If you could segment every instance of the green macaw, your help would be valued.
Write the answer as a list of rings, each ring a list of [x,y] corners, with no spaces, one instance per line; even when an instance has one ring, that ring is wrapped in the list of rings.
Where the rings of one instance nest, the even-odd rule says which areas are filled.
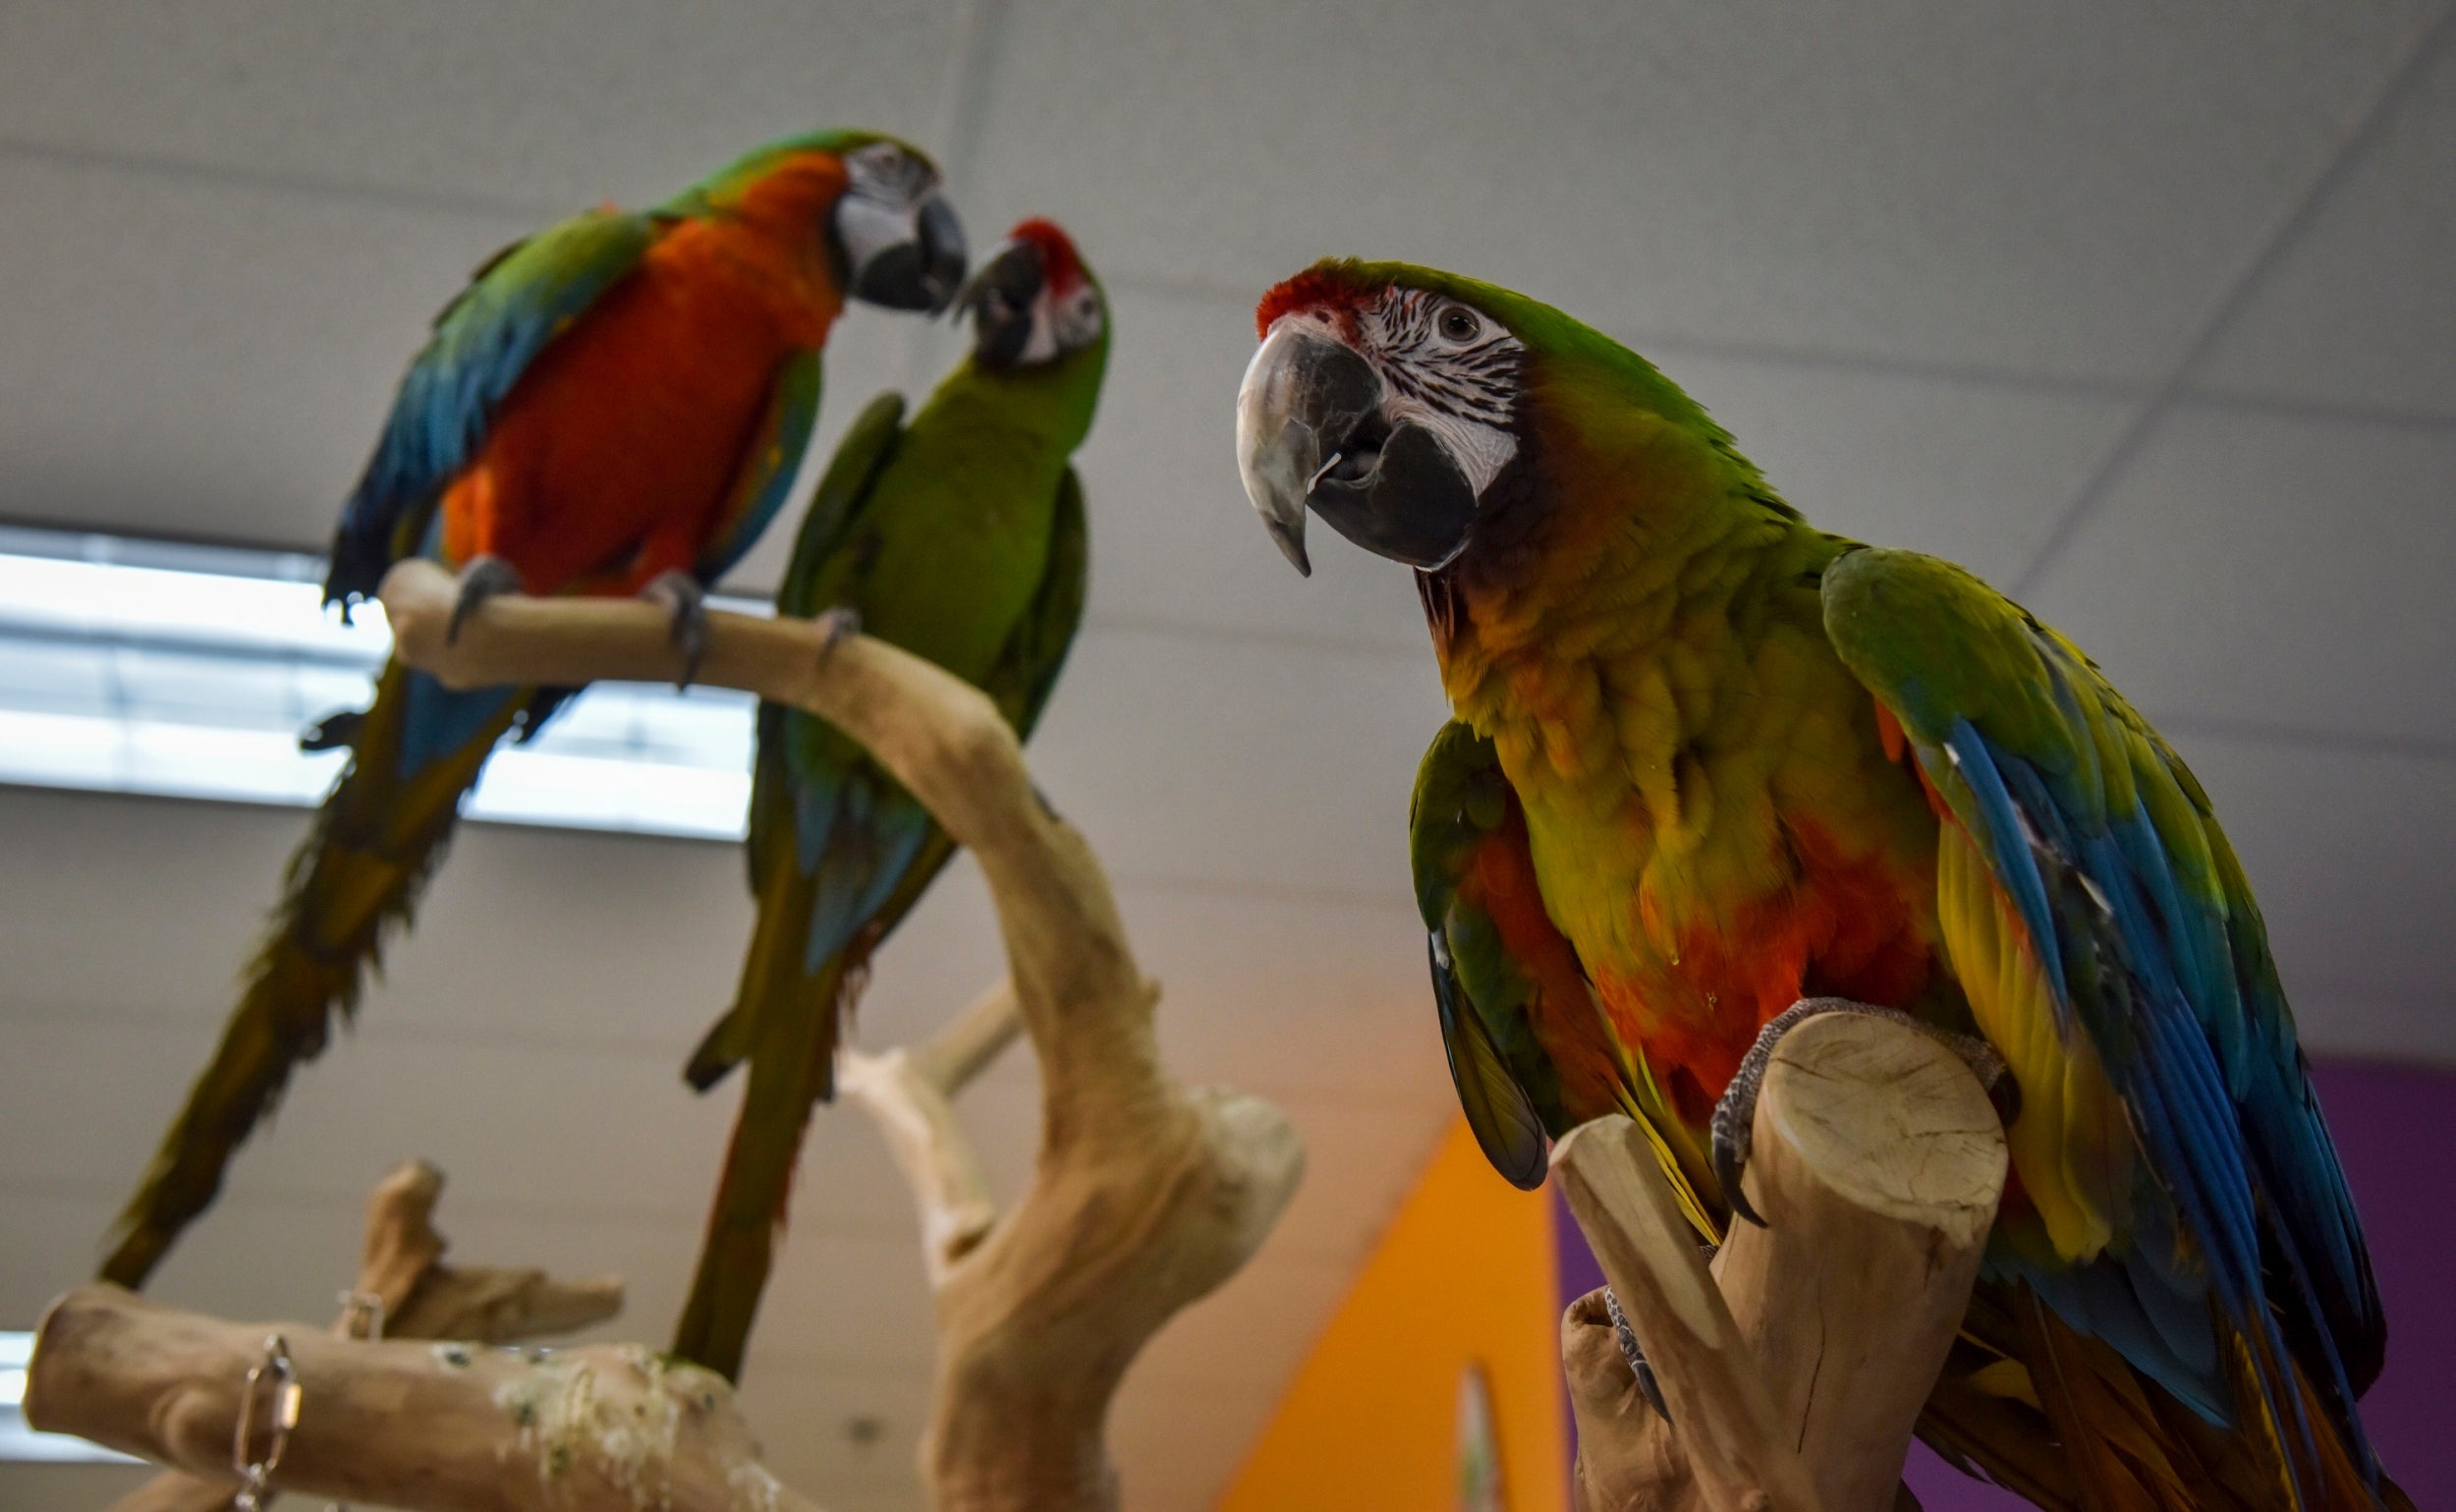
[[[2312,1090],[2250,886],[2186,766],[2074,645],[1959,567],[1830,536],[1807,525],[1696,403],[1641,357],[1555,309],[1492,285],[1406,264],[1327,261],[1270,291],[1239,406],[1239,456],[1253,503],[1300,570],[1309,508],[1357,544],[1414,567],[1454,718],[1422,766],[1411,838],[1440,1018],[1464,1110],[1494,1165],[1523,1187],[1542,1181],[1547,1138],[1610,1111],[1638,1120],[1702,1235],[1750,1212],[1739,1182],[1756,1075],[1779,1034],[1829,994],[1983,1039],[2009,1074],[2011,1179],[1966,1325],[1921,1426],[1938,1449],[2049,1508],[2409,1507],[2367,1445],[2356,1401],[2381,1368],[2385,1329],[2358,1219]]]
[[[927,658],[986,691],[1020,734],[1029,735],[1053,687],[1083,613],[1088,550],[1082,491],[1069,460],[1091,424],[1110,346],[1105,296],[1065,233],[1047,219],[1020,223],[961,298],[977,322],[975,348],[905,425],[900,396],[880,395],[852,425],[816,489],[777,600],[780,614],[827,617]],[[950,858],[954,845],[918,801],[852,740],[820,719],[771,702],[760,705],[748,852],[757,919],[736,1000],[692,1058],[685,1077],[702,1092],[747,1059],[750,1078],[674,1353],[735,1377],[781,1228],[798,1152],[813,1103],[829,1097],[841,1021],[865,981],[868,959]]]

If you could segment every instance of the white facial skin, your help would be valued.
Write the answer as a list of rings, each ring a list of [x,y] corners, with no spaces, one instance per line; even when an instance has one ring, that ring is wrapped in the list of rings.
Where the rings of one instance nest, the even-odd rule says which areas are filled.
[[[1102,333],[1105,315],[1097,290],[1086,279],[1062,295],[1045,282],[1033,299],[1029,312],[1030,333],[1012,361],[1016,366],[1027,366],[1045,363],[1093,343]],[[1015,314],[1004,294],[993,288],[984,293],[983,317],[993,323],[1001,323]]]
[[[1523,345],[1497,322],[1467,305],[1426,291],[1394,287],[1373,305],[1356,312],[1348,329],[1329,311],[1291,311],[1273,325],[1296,325],[1348,347],[1371,363],[1386,386],[1380,416],[1392,429],[1412,421],[1439,437],[1479,497],[1516,455],[1519,442],[1512,424]]]
[[[1018,360],[1023,366],[1050,361],[1064,353],[1076,351],[1097,340],[1105,319],[1096,290],[1086,281],[1062,296],[1045,286],[1033,302],[1032,331]]]
[[[852,150],[842,157],[849,182],[883,198],[905,199],[917,198],[935,184],[935,176],[928,166],[895,141],[876,141]]]

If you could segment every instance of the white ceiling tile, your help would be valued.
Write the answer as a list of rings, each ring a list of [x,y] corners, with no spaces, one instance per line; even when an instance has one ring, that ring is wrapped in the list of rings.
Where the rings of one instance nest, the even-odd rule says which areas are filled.
[[[2037,555],[2068,502],[2118,436],[2136,402],[2057,387],[1947,380],[1887,371],[1724,358],[1672,351],[1654,356],[1658,365],[1708,409],[1775,486],[1818,528],[1878,544],[1910,547],[1958,562],[1993,582],[2009,582]]]
[[[2442,945],[2456,929],[2456,892],[2446,884],[2446,857],[2456,850],[2456,760],[2382,750],[2337,749],[2250,740],[2187,726],[2175,736],[2181,754],[2203,781],[2260,901],[2282,977],[2310,1045],[2348,1054],[2420,1054],[2443,1061],[2456,1060]]]
[[[1267,1421],[1275,1405],[1353,1282],[1355,1264],[1282,1258],[1267,1249],[1218,1291],[1176,1316],[1131,1368],[1111,1412],[1109,1438],[1131,1505],[1144,1505],[1140,1484],[1148,1484],[1156,1504],[1193,1507],[1212,1504]]]
[[[1445,1071],[1420,1088],[1423,1095],[1411,1099],[1363,1098],[1363,1106],[1345,1106],[1335,1101],[1277,1099],[1306,1146],[1305,1179],[1266,1244],[1264,1254],[1292,1262],[1321,1262],[1351,1273],[1375,1247],[1441,1139],[1460,1114]]]
[[[1417,762],[1447,715],[1431,655],[1351,654],[1229,638],[1093,627],[1082,634],[1031,751],[1039,785],[1059,810],[1080,825],[1115,875],[1134,880],[1197,880],[1293,894],[1325,892],[1403,903],[1409,896],[1405,821]]]
[[[2349,163],[2301,236],[2282,254],[2193,377],[2210,389],[2403,412],[2456,413],[2456,302],[2447,297],[2456,258],[2456,199],[2447,191],[2456,180],[2456,41],[2443,44],[2360,157]]]
[[[1405,257],[1496,278],[1608,328],[2138,380],[2172,363],[2261,236],[2283,216],[2433,9],[2427,1],[2353,10],[2287,0],[2220,11],[1974,8],[1925,0],[1809,14],[1788,6],[1378,4],[1328,11],[1271,3],[1148,5],[1078,0],[1017,14],[990,98],[979,181],[1077,225],[1105,267],[1245,294],[1327,252]]]
[[[604,201],[654,203],[767,140],[826,127],[865,126],[926,140],[942,132],[959,8],[862,0],[819,7],[770,0],[681,10],[644,0],[539,5],[511,13],[480,3],[321,5],[303,0],[189,6],[169,0],[101,12],[65,0],[8,7],[0,32],[0,137],[82,152],[140,155],[268,177],[296,177],[350,189],[539,206],[551,213]]]
[[[761,1450],[763,1463],[787,1485],[827,1509],[861,1506],[888,1512],[918,1512],[923,1506],[917,1472],[920,1436],[926,1426],[931,1392],[928,1371],[891,1376],[876,1372],[787,1369],[747,1371],[740,1400]]]
[[[1302,644],[1379,646],[1430,656],[1411,571],[1348,546],[1324,531],[1311,579],[1295,573],[1268,538],[1240,482],[1233,446],[1235,395],[1256,344],[1250,300],[1164,294],[1112,289],[1116,344],[1097,420],[1081,458],[1093,542],[1089,614],[1097,621],[1189,625],[1259,632]],[[1097,260],[1100,248],[1087,242],[1086,256]]]
[[[19,209],[0,224],[0,266],[9,270],[10,296],[0,302],[0,476],[9,514],[144,531],[320,547],[375,437],[396,380],[424,337],[429,319],[482,256],[527,227],[498,217],[426,214],[307,196],[71,167],[0,153],[0,195]]]
[[[1107,1425],[1111,1455],[1118,1468],[1125,1505],[1146,1512],[1207,1512],[1216,1506],[1277,1407],[1277,1389],[1207,1383],[1164,1383],[1138,1373],[1130,1376],[1111,1412]]]
[[[2456,473],[2456,433],[2391,425],[2289,420],[2255,412],[2185,407],[2164,421],[2028,595],[2030,606],[2077,642],[2148,715],[2230,720],[2332,734],[2456,742],[2456,663],[2443,650],[2456,643],[2456,600],[2445,591],[2446,564],[2456,560],[2456,512],[2447,507]]]

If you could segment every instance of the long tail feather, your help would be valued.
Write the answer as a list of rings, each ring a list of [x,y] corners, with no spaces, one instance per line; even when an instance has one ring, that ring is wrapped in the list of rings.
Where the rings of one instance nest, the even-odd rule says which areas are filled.
[[[275,1104],[294,1067],[321,1053],[334,1013],[351,1016],[389,927],[409,920],[427,876],[442,858],[464,793],[474,784],[494,742],[520,713],[527,692],[504,690],[499,712],[477,723],[472,738],[406,776],[399,770],[410,674],[395,663],[382,675],[374,705],[353,731],[353,758],[322,807],[307,838],[292,858],[268,935],[247,972],[243,993],[210,1062],[196,1081],[117,1225],[115,1247],[99,1273],[106,1280],[140,1286],[185,1227],[213,1202],[234,1149]]]
[[[867,976],[862,965],[841,956],[824,964],[815,978],[801,976],[799,954],[782,948],[781,940],[763,952],[754,943],[753,971],[765,959],[783,969],[764,977],[770,990],[780,988],[792,997],[784,1001],[750,996],[728,1017],[754,1027],[744,1098],[730,1144],[694,1280],[671,1352],[737,1380],[784,1220],[801,1148],[812,1109],[832,1092],[832,1070],[840,1021]],[[866,957],[867,940],[856,948]]]

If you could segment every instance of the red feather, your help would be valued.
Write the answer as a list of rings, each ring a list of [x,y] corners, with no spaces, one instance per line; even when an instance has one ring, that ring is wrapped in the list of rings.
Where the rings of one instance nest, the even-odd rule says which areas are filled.
[[[1296,310],[1321,310],[1353,311],[1382,292],[1378,286],[1369,286],[1357,276],[1354,262],[1330,258],[1316,263],[1266,292],[1256,309],[1256,336],[1266,336],[1273,323],[1283,315]]]

